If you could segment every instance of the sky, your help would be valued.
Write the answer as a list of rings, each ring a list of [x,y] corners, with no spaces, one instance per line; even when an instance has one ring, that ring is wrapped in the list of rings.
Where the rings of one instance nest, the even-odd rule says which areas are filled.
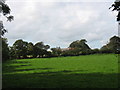
[[[112,12],[109,8],[114,1],[112,0],[33,0],[7,0],[7,4],[9,5],[11,9],[11,13],[14,17],[14,21],[10,22],[7,22],[3,17],[4,25],[8,30],[8,34],[7,32],[4,37],[8,38],[8,44],[11,46],[15,41],[19,39],[23,39],[24,41],[36,43],[41,41],[51,46],[51,48],[56,47],[67,48],[70,44],[72,42],[78,40],[85,39],[87,40],[87,44],[92,48],[99,48],[108,43],[110,38],[115,35],[118,35],[118,24],[116,21],[116,12]]]

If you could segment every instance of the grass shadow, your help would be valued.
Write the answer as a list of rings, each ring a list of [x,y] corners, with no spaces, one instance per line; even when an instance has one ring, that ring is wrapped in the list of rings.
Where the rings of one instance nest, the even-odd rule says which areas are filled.
[[[71,71],[60,71],[56,72],[41,73],[27,74],[19,74],[7,75],[3,75],[3,88],[118,88],[119,84],[118,86],[118,76],[120,75],[116,74],[109,74],[95,73],[91,73],[87,74],[87,73],[82,74],[78,73],[76,74],[72,73],[66,74],[69,72],[73,72]]]
[[[3,73],[6,72],[10,72],[8,73],[12,72],[15,72],[16,70],[16,68],[24,66],[31,66],[31,64],[24,64],[22,65],[15,65],[17,66],[11,65],[3,65],[2,68]]]
[[[34,69],[18,69],[14,71],[25,71],[38,70],[49,70],[54,68],[36,68]]]

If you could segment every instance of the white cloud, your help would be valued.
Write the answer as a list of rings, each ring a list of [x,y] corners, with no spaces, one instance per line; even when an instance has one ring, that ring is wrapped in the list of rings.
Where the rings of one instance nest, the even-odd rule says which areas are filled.
[[[78,2],[80,3],[70,2],[72,3],[66,2],[52,2],[48,3],[42,2],[22,1],[18,2],[16,1],[14,2],[9,0],[9,4],[10,4],[12,10],[12,14],[15,16],[15,20],[11,23],[4,23],[6,24],[6,28],[8,28],[9,33],[5,35],[8,38],[10,45],[17,39],[22,38],[22,39],[36,43],[38,41],[42,41],[52,46],[53,47],[59,46],[64,47],[68,47],[71,42],[75,40],[79,40],[83,38],[87,39],[88,43],[92,48],[94,47],[98,47],[102,46],[105,41],[106,41],[112,36],[117,34],[117,24],[115,20],[115,14],[114,14],[108,9],[111,4],[112,3],[94,3],[96,2],[90,3],[84,3]]]

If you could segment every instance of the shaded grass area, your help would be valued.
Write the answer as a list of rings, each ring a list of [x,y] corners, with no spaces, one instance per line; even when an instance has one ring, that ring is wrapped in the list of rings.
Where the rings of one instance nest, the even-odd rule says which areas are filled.
[[[118,83],[118,56],[117,56],[113,54],[110,54],[106,55],[90,55],[86,56],[70,57],[49,58],[45,58],[29,59],[22,59],[9,61],[5,63],[3,63],[3,88],[116,88],[119,86]]]
[[[65,71],[61,72],[50,72],[44,73],[22,74],[5,75],[3,77],[4,81],[3,79],[3,88],[24,88],[22,87],[27,88],[118,88],[118,74],[108,74],[96,73],[82,74],[78,73],[80,74],[69,74],[69,72],[64,72]]]

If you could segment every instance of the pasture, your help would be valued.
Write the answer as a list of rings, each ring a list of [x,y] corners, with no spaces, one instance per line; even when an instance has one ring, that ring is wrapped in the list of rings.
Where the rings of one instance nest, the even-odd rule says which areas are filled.
[[[47,58],[43,58],[25,59],[21,59],[8,61],[4,63],[3,62],[2,78],[3,78],[2,83],[3,88],[117,88],[118,86],[118,55],[112,54],[97,54],[95,55],[76,56],[68,57],[61,57]]]

